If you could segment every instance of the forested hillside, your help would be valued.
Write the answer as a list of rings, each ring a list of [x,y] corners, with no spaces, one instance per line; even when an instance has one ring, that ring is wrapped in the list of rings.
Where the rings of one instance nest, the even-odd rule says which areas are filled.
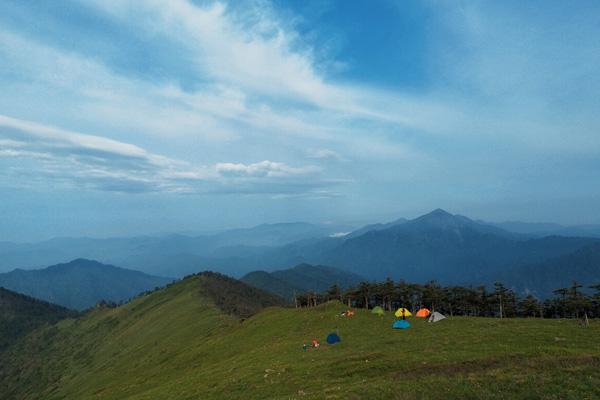
[[[300,264],[293,268],[271,272],[259,271],[255,271],[248,274],[241,278],[242,281],[288,299],[293,299],[294,296],[305,292],[314,292],[319,293],[329,289],[333,284],[343,289],[357,284],[366,279],[358,275],[339,269],[327,266],[317,265]]]
[[[16,340],[21,337],[38,328],[47,324],[53,324],[64,318],[76,316],[76,312],[57,305],[29,297],[0,287],[0,352]]]
[[[81,310],[92,306],[101,300],[116,302],[125,301],[135,296],[141,292],[162,286],[171,281],[172,279],[148,275],[138,271],[134,271],[100,263],[92,260],[78,259],[67,263],[54,265],[40,270],[15,270],[8,273],[0,274],[0,285],[14,291],[74,309]]]

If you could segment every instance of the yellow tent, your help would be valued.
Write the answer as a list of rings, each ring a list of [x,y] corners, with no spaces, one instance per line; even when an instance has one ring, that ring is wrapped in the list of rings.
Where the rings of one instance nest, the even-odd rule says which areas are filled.
[[[396,310],[395,315],[396,317],[401,318],[402,316],[407,317],[408,317],[412,316],[411,312],[408,309],[404,308],[398,308],[400,309]]]

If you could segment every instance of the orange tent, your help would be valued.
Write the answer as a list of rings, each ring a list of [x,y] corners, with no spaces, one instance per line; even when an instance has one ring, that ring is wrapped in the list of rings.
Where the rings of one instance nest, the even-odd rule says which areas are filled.
[[[428,317],[431,313],[429,312],[431,311],[426,308],[422,308],[416,313],[416,317],[424,318]]]

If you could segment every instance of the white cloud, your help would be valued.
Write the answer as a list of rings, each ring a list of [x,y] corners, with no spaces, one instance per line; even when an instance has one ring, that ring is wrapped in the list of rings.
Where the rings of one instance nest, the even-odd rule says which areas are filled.
[[[215,166],[218,173],[225,176],[240,176],[263,177],[282,177],[303,175],[312,174],[320,171],[320,169],[314,166],[310,166],[298,168],[290,167],[284,163],[265,160],[261,162],[246,165],[239,163],[219,163]]]
[[[52,149],[57,152],[65,150],[71,155],[77,155],[93,157],[100,157],[105,154],[139,160],[149,164],[158,166],[168,165],[174,161],[149,153],[137,146],[103,137],[76,133],[61,129],[46,126],[31,122],[0,115],[0,126],[4,131],[4,135],[16,135],[20,140],[8,139],[0,142],[0,145],[13,147],[16,143],[19,147],[30,146],[45,149]]]
[[[338,232],[330,235],[330,237],[335,238],[345,237],[346,236],[350,234],[352,232]]]
[[[284,26],[266,3],[253,7],[249,2],[242,16],[237,15],[222,3],[216,2],[204,7],[197,6],[186,0],[136,2],[137,1],[99,1],[95,4],[124,23],[136,24],[139,29],[168,36],[187,47],[199,75],[206,76],[246,100],[244,107],[237,110],[246,122],[250,121],[261,127],[274,124],[277,128],[283,119],[306,135],[311,131],[337,127],[336,134],[341,135],[348,132],[347,122],[356,119],[373,120],[428,130],[434,122],[454,117],[455,110],[447,104],[361,85],[328,82],[320,75],[310,47],[304,46],[298,33],[288,26]],[[344,130],[340,129],[340,120],[344,121]],[[310,112],[301,112],[306,106]],[[301,125],[313,127],[305,130]]]
[[[192,84],[187,85],[175,73],[156,80],[115,69],[108,57],[54,47],[34,36],[0,30],[0,78],[5,98],[0,100],[3,112],[22,118],[17,122],[5,120],[5,126],[28,131],[28,137],[13,135],[0,142],[1,157],[37,159],[52,174],[76,175],[68,170],[83,169],[73,181],[82,186],[85,175],[95,182],[134,179],[138,188],[183,192],[274,192],[284,196],[309,192],[333,193],[326,185],[336,185],[330,171],[303,164],[339,160],[353,160],[342,168],[333,163],[325,164],[343,176],[373,183],[388,175],[390,183],[407,174],[416,181],[423,175],[440,176],[438,170],[453,170],[454,182],[461,182],[467,168],[455,173],[457,164],[471,165],[486,150],[497,147],[558,152],[595,153],[600,145],[596,134],[600,125],[589,105],[566,114],[546,99],[561,97],[544,93],[544,82],[553,81],[566,88],[576,74],[592,76],[600,63],[585,63],[564,73],[545,66],[548,55],[557,54],[561,67],[569,67],[568,59],[580,60],[589,43],[558,57],[565,45],[547,47],[529,57],[530,47],[515,42],[522,36],[535,43],[543,34],[529,33],[527,23],[503,31],[504,18],[490,19],[475,6],[459,7],[448,23],[462,29],[460,37],[473,52],[457,52],[460,61],[435,53],[449,74],[420,95],[325,79],[312,51],[293,28],[286,25],[263,2],[241,14],[217,2],[203,7],[184,0],[143,2],[99,0],[94,4],[112,16],[114,22],[158,41],[167,38],[182,48],[173,62],[190,68]],[[83,137],[66,130],[29,126],[28,119],[90,132],[103,132],[112,138],[89,135]],[[496,157],[506,164],[505,155],[495,152],[483,161]],[[599,88],[595,79],[585,93]],[[148,54],[150,64],[161,54]]]
[[[158,140],[153,138],[171,137],[197,148],[210,146],[229,158],[223,143],[233,143],[242,147],[246,142],[270,144],[276,136],[280,147],[304,145],[303,140],[311,140],[311,145],[320,146],[319,142],[328,141],[324,145],[342,149],[348,158],[358,154],[360,158],[394,159],[399,152],[419,155],[417,147],[403,145],[401,137],[387,134],[390,123],[397,130],[405,127],[434,130],[453,115],[453,111],[426,101],[371,88],[327,82],[320,76],[309,47],[298,46],[298,34],[280,23],[267,7],[250,8],[248,15],[236,16],[218,2],[206,7],[200,7],[183,0],[170,2],[101,1],[95,4],[115,17],[115,21],[160,38],[168,37],[188,51],[176,62],[189,62],[201,85],[184,90],[176,79],[154,82],[117,73],[98,58],[92,59],[76,53],[49,47],[6,31],[0,31],[0,55],[8,59],[20,78],[7,83],[5,88],[19,94],[35,86],[37,98],[51,97],[60,92],[61,105],[43,104],[45,113],[51,113],[50,120],[59,125],[64,109],[67,116],[76,115],[78,124],[94,126],[97,131],[108,132],[115,137],[123,136],[133,142]],[[360,128],[356,120],[368,120],[381,126],[366,131]],[[20,112],[12,114],[28,119],[37,119],[36,113]],[[261,155],[260,159],[272,159],[281,152],[274,147],[272,153]],[[368,155],[354,144],[369,142]],[[31,101],[23,101],[21,109],[32,110]]]
[[[324,180],[318,176],[320,169],[314,166],[294,167],[281,162],[265,161],[250,164],[232,163],[218,163],[214,165],[198,165],[152,153],[135,145],[98,136],[79,133],[0,115],[0,157],[20,159],[39,163],[36,168],[18,166],[4,171],[4,175],[32,178],[31,182],[38,183],[44,179],[69,187],[89,188],[106,191],[131,192],[209,193],[233,193],[306,194],[316,189],[334,185],[338,182]]]
[[[322,160],[333,160],[340,161],[345,160],[339,154],[339,153],[331,149],[323,148],[318,148],[316,149],[309,149],[307,152],[307,156],[310,158]]]

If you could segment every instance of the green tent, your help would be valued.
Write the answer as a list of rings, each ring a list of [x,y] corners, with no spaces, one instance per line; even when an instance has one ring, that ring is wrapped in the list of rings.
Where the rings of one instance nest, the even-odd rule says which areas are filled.
[[[378,306],[377,306],[373,308],[371,312],[374,314],[381,316],[384,315],[384,309],[382,307]]]

